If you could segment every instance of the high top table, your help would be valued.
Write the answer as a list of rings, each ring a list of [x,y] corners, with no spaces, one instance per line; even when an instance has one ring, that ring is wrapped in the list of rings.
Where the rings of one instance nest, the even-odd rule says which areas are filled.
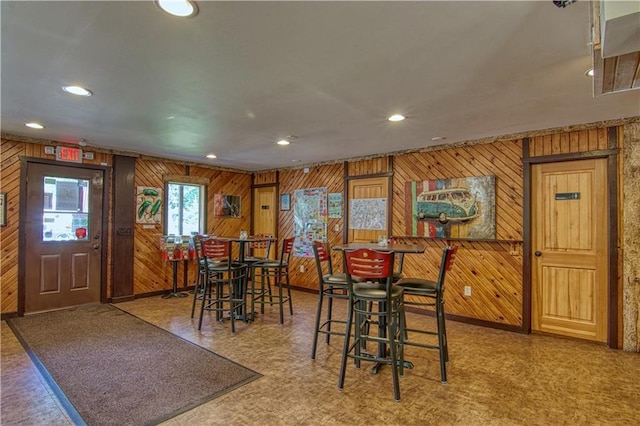
[[[244,263],[245,257],[245,248],[248,243],[255,242],[264,242],[271,241],[272,243],[276,241],[276,239],[272,237],[266,237],[250,236],[246,238],[234,237],[227,237],[221,236],[216,238],[221,240],[230,241],[238,244],[238,260],[240,263]]]
[[[245,247],[248,243],[255,242],[265,242],[270,241],[275,243],[276,239],[272,237],[267,237],[249,236],[245,238],[235,237],[226,237],[222,236],[220,237],[214,237],[220,240],[230,241],[230,242],[238,244],[238,263],[245,263]],[[246,322],[251,321],[253,318],[255,313],[247,314],[246,309],[246,299],[245,301],[243,312],[240,319]],[[236,288],[241,294],[243,300],[246,296],[246,288]],[[249,275],[247,275],[247,279],[250,279]]]
[[[376,243],[348,243],[331,247],[335,250],[339,250],[343,252],[348,250],[367,249],[385,252],[390,252],[408,254],[422,254],[426,249],[426,244],[389,243],[385,245],[380,245]],[[383,343],[378,343],[378,357],[386,357],[386,345]],[[380,337],[385,337],[385,328],[384,324],[380,324],[379,328]],[[372,368],[371,373],[376,374],[378,370],[383,364],[376,363]],[[407,368],[413,368],[413,364],[406,360],[403,365]],[[384,306],[380,306],[381,311]]]
[[[347,250],[354,250],[363,248],[385,252],[404,253],[409,253],[418,254],[423,253],[426,249],[426,244],[416,244],[394,243],[390,243],[383,246],[379,245],[376,243],[348,243],[340,245],[334,246],[331,249],[344,251]]]

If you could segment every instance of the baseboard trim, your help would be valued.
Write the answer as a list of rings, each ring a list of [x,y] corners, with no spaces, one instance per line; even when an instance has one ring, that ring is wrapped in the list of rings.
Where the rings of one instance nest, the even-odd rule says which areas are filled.
[[[117,303],[131,301],[135,300],[135,295],[130,295],[126,296],[113,297],[110,299],[110,303]]]
[[[473,318],[450,314],[445,314],[447,320],[450,320],[484,327],[497,329],[524,334],[528,334],[528,331],[524,327],[517,325],[505,324]],[[413,307],[405,306],[406,311],[408,312],[435,317],[435,311],[420,309]]]
[[[0,320],[5,321],[3,320],[7,320],[11,318],[15,318],[18,317],[18,313],[16,312],[7,312],[9,313],[4,313],[0,314]]]

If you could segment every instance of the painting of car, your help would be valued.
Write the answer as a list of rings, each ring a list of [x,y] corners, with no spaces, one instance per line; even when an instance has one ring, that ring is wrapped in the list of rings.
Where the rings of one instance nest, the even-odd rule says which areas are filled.
[[[450,221],[455,222],[467,222],[478,216],[478,208],[476,200],[476,196],[464,188],[451,188],[429,191],[424,191],[416,197],[417,204],[416,214],[419,220],[437,220],[441,223],[445,224]]]

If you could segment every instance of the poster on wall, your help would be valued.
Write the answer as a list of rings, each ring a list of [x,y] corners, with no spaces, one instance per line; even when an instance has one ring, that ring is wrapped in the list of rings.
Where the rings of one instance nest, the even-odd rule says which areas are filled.
[[[138,186],[136,194],[136,223],[149,224],[157,224],[161,223],[162,215],[162,188]]]
[[[328,218],[342,218],[342,193],[328,193]]]
[[[355,199],[349,200],[349,229],[360,230],[387,230],[386,220],[387,214],[387,198],[365,198],[363,199]]]
[[[293,198],[294,224],[294,235],[296,239],[293,248],[293,255],[300,257],[313,257],[312,244],[314,240],[326,241],[328,216],[327,205],[327,188],[312,188],[306,189],[295,190]]]
[[[214,217],[230,217],[237,218],[241,217],[241,196],[218,194],[214,194]]]
[[[405,213],[406,235],[411,236],[439,238],[496,239],[495,210],[495,176],[481,176],[477,177],[467,177],[439,180],[429,180],[405,183]]]

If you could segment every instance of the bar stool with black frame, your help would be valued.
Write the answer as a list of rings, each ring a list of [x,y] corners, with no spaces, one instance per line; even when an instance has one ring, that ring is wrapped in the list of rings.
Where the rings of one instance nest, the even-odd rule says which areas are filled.
[[[267,261],[270,259],[270,254],[273,236],[269,234],[264,234],[260,233],[255,235],[255,237],[248,237],[251,239],[256,237],[256,241],[251,241],[247,243],[248,249],[248,254],[244,257],[244,261],[249,267],[250,276],[247,278],[252,281],[251,273],[254,271],[252,267],[255,263]],[[254,301],[256,298],[260,298],[267,294],[271,297],[271,286],[267,285],[265,289],[264,285],[255,295],[253,285],[248,290],[248,294],[251,298],[252,302],[249,306],[253,306]],[[253,312],[249,313],[253,318]],[[261,255],[257,254],[259,250]]]
[[[334,273],[333,268],[332,261],[328,243],[320,241],[314,241],[312,247],[314,254],[318,274],[319,288],[317,310],[314,331],[311,359],[315,359],[318,339],[319,334],[326,334],[326,344],[330,344],[330,339],[331,335],[337,335],[344,336],[344,332],[332,330],[332,324],[336,323],[346,325],[346,319],[334,319],[332,315],[333,305],[333,299],[348,299],[348,285],[345,273]],[[323,302],[326,297],[327,301],[326,314],[326,319],[321,325],[321,319],[323,307]]]
[[[199,320],[198,331],[202,328],[203,315],[205,310],[216,312],[216,320],[221,321],[225,319],[223,315],[228,312],[232,330],[235,334],[235,320],[245,318],[246,304],[246,293],[248,266],[243,263],[236,262],[231,260],[231,242],[213,238],[201,240],[202,251],[210,278],[205,280],[203,295]],[[211,289],[215,285],[215,292]]]
[[[255,302],[260,303],[261,307],[260,312],[264,315],[264,305],[267,304],[273,305],[274,301],[279,305],[280,324],[284,324],[284,304],[288,302],[290,315],[293,315],[292,301],[289,272],[290,259],[295,239],[296,238],[292,237],[283,239],[282,241],[279,259],[274,260],[268,259],[256,262],[251,265],[251,312],[253,316],[255,309]],[[270,287],[272,282],[278,289],[278,295],[272,295]],[[260,292],[256,292],[256,281],[260,280]],[[286,285],[287,295],[283,295],[283,289]],[[266,294],[269,294],[269,302],[265,301]],[[265,280],[268,287],[268,289],[265,289]]]
[[[396,286],[403,288],[405,297],[404,304],[407,306],[430,307],[434,307],[437,324],[437,331],[405,327],[404,335],[405,337],[404,344],[410,346],[414,346],[431,349],[437,349],[439,352],[441,376],[442,383],[447,383],[446,364],[449,360],[447,336],[446,331],[444,304],[445,277],[447,273],[453,265],[457,250],[457,246],[446,246],[443,251],[438,277],[436,282],[420,278],[403,278],[396,283]],[[417,342],[410,339],[410,333],[416,333],[437,336],[438,344],[434,345]],[[407,300],[406,296],[417,296],[429,299],[425,303],[418,300]]]
[[[194,293],[192,304],[191,318],[194,318],[196,302],[198,301],[202,301],[205,284],[205,281],[212,279],[213,271],[208,270],[206,261],[202,252],[202,240],[210,237],[200,234],[193,236],[196,259],[198,267],[198,273],[194,287],[193,293]]]
[[[347,358],[352,357],[355,361],[356,368],[360,368],[360,364],[362,360],[391,365],[394,399],[400,401],[399,377],[404,372],[403,335],[404,322],[403,289],[393,285],[394,252],[383,252],[365,248],[353,250],[344,250],[345,270],[348,284],[349,304],[338,386],[341,391],[344,386]],[[376,353],[363,353],[363,348],[368,340],[379,344]],[[371,323],[378,325],[378,335],[367,334]],[[354,343],[350,342],[352,326],[355,322]],[[355,281],[354,276],[365,279],[369,282],[359,283]],[[371,302],[377,302],[378,310],[371,309]]]

